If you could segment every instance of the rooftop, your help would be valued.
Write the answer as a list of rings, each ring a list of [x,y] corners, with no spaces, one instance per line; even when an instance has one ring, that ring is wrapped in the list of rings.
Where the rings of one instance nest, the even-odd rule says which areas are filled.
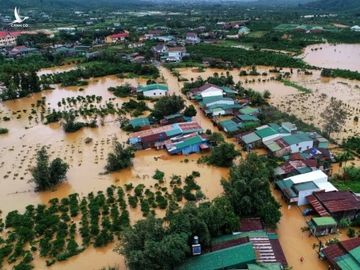
[[[246,144],[250,144],[260,140],[262,139],[254,132],[253,132],[251,133],[250,133],[241,137],[241,140]]]
[[[313,223],[317,226],[326,226],[337,225],[336,221],[331,217],[313,217],[312,219]]]
[[[252,243],[243,244],[228,248],[219,250],[188,259],[185,263],[175,269],[182,270],[198,270],[202,269],[211,270],[233,268],[245,266],[249,263],[254,263],[256,259],[256,255]]]
[[[305,141],[312,141],[312,139],[305,133],[299,133],[295,134],[283,137],[283,140],[289,145],[298,144]]]
[[[359,210],[360,208],[360,198],[353,193],[349,191],[334,191],[332,192],[318,192],[313,194],[314,196],[312,206],[314,202],[315,203],[320,203],[326,211],[330,213],[334,213],[346,211]]]
[[[149,119],[146,117],[142,117],[138,118],[135,118],[130,120],[129,123],[131,126],[136,127],[141,127],[150,125]]]
[[[168,89],[167,85],[161,84],[148,84],[150,85],[140,86],[139,85],[138,92],[143,92],[155,90],[168,91]]]

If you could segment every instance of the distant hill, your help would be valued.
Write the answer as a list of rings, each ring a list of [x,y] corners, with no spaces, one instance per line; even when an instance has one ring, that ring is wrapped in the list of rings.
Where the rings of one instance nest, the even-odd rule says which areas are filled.
[[[302,5],[306,8],[311,8],[329,11],[360,11],[360,1],[358,0],[317,0],[319,1],[315,1]]]

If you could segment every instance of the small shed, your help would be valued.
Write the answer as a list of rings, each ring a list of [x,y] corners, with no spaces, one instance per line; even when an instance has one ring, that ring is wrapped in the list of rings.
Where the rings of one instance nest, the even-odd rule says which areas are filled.
[[[323,236],[336,233],[337,229],[337,223],[333,218],[328,216],[323,216],[325,217],[313,217],[309,222],[308,220],[308,225],[311,232],[314,236]]]

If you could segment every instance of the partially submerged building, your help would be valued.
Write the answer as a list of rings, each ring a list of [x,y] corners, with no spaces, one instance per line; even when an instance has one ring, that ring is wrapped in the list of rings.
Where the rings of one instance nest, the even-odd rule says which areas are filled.
[[[345,219],[352,220],[357,217],[360,213],[360,199],[357,195],[350,191],[335,191],[333,192],[316,192],[310,195],[306,198],[313,208],[318,215],[322,217],[325,216],[331,216],[338,221]]]
[[[321,249],[320,254],[319,254],[322,259],[326,259],[330,265],[329,269],[354,270],[360,270],[360,238],[354,238],[347,240],[331,244],[325,248]]]
[[[321,191],[329,192],[338,190],[328,181],[328,176],[320,170],[310,172],[294,176],[275,182],[276,187],[280,190],[282,194],[286,201],[290,203],[294,203],[298,205],[305,205],[309,203],[308,196],[313,194],[314,192]]]
[[[309,221],[307,222],[310,232],[315,236],[325,236],[329,234],[335,234],[337,231],[337,222],[331,217],[314,217]]]
[[[200,125],[196,122],[184,122],[182,123],[177,123],[149,129],[141,131],[136,132],[132,134],[128,141],[131,145],[138,149],[144,149],[152,147],[160,148],[159,149],[164,147],[164,142],[171,138],[178,136],[194,133],[200,133],[203,131]]]
[[[165,147],[169,154],[180,154],[187,155],[193,153],[198,153],[209,149],[208,140],[206,137],[197,133],[194,133],[190,134],[177,137],[172,138],[169,140],[165,142]]]
[[[164,96],[166,96],[169,90],[168,89],[167,85],[161,84],[148,84],[150,85],[139,86],[136,93],[144,95],[146,97],[152,98],[156,98]]]

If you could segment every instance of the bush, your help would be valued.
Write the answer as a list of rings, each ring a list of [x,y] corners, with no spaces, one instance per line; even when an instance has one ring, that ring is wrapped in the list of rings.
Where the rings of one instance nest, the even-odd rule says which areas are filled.
[[[9,131],[7,128],[0,128],[0,134],[7,134]]]
[[[126,147],[126,148],[121,144],[119,142],[115,142],[114,145],[114,152],[108,154],[107,163],[105,169],[109,172],[117,171],[126,168],[130,167],[132,164],[132,159],[134,156],[134,149],[131,147]]]

